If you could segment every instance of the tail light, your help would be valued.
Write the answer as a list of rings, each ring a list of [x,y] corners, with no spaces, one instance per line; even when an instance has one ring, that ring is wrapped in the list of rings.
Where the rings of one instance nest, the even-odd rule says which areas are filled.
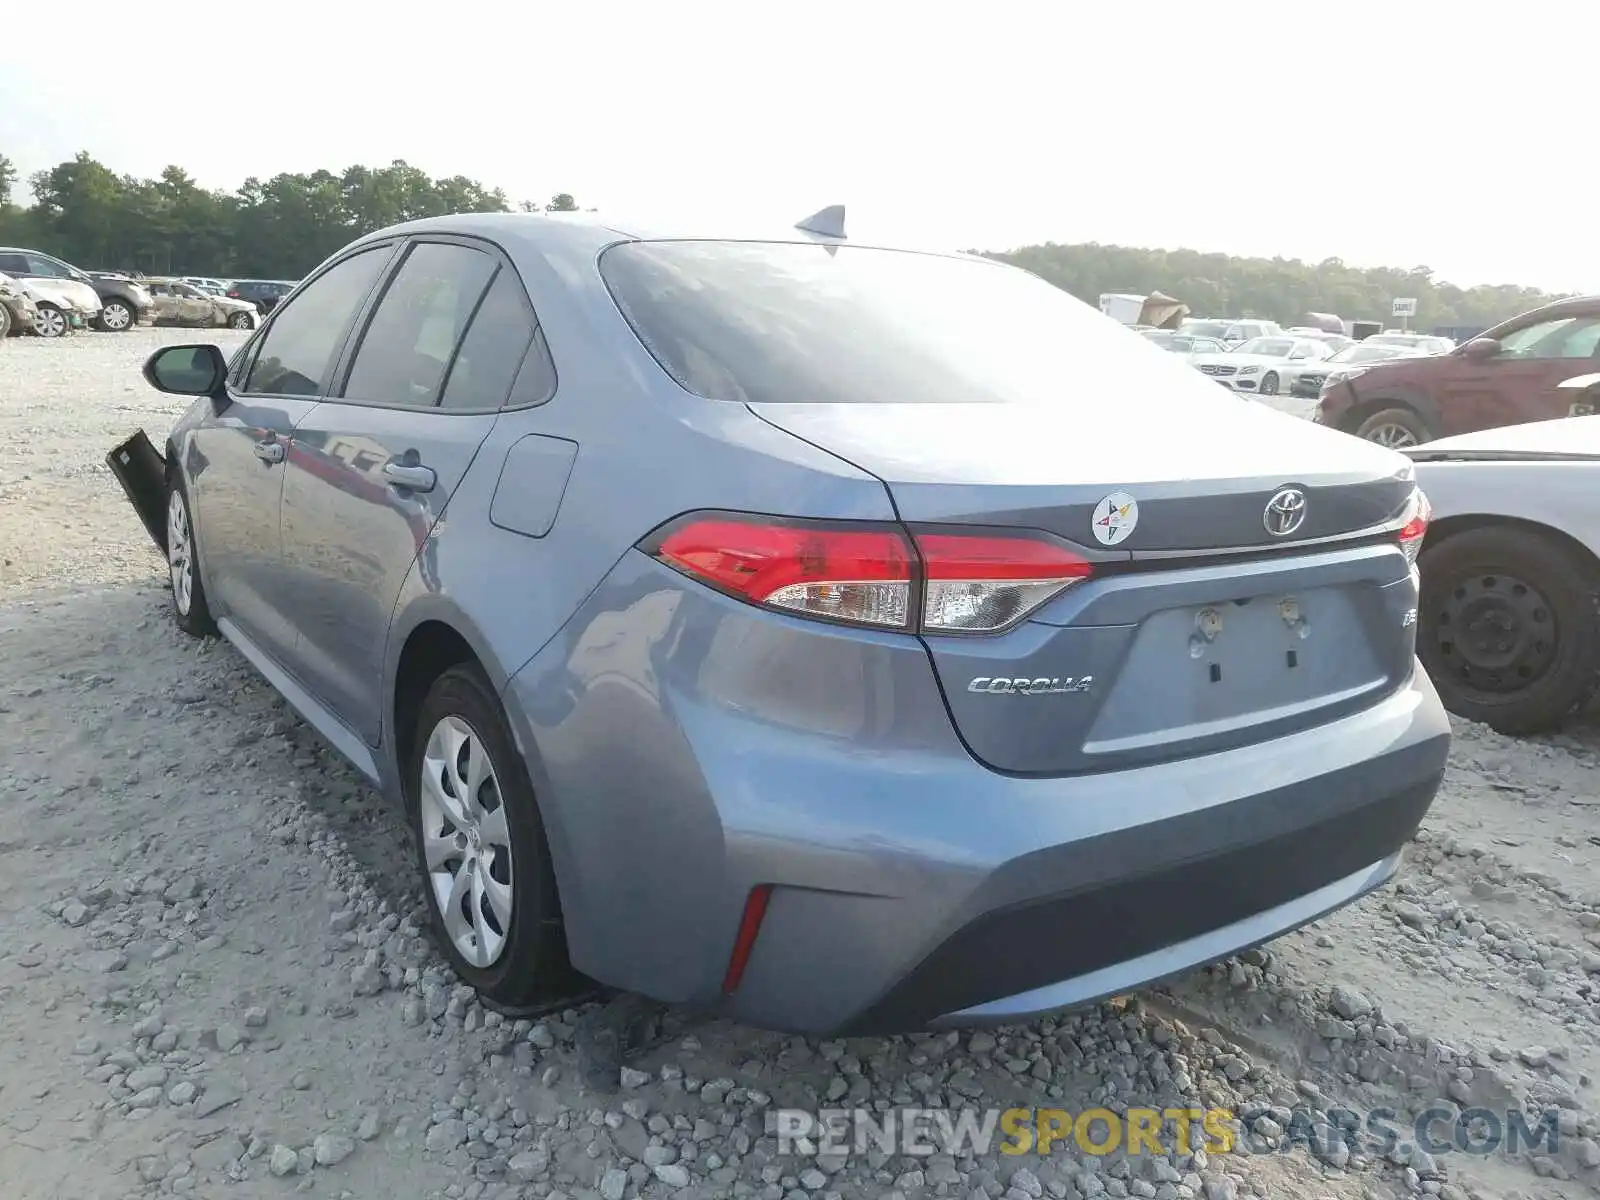
[[[898,527],[849,522],[805,522],[727,514],[694,514],[673,522],[640,545],[660,561],[723,592],[756,605],[799,615],[866,627],[932,633],[991,633],[1006,629],[1073,584],[1092,575],[1092,564],[1059,544],[1039,536],[906,531]]]
[[[1409,563],[1416,564],[1432,514],[1431,505],[1422,489],[1416,488],[1402,515],[1402,524],[1397,536],[1399,543]]]
[[[237,299],[241,298],[240,293],[236,290],[229,290],[226,294],[229,298],[233,298]]]

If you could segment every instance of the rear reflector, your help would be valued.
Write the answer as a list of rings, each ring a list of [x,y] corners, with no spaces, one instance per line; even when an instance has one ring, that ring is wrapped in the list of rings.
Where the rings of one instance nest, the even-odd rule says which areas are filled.
[[[640,545],[665,564],[746,602],[795,614],[862,626],[933,633],[991,633],[1007,628],[1068,587],[1092,574],[1092,565],[1066,547],[1040,536],[923,531],[909,535],[898,527],[848,522],[800,522],[784,519],[708,513],[681,517]]]
[[[1398,533],[1398,541],[1409,563],[1416,564],[1432,514],[1431,505],[1422,489],[1416,488],[1403,514],[1404,522]]]
[[[768,907],[772,891],[772,884],[761,884],[751,889],[748,895],[722,986],[723,994],[732,994],[738,987],[757,938]]]

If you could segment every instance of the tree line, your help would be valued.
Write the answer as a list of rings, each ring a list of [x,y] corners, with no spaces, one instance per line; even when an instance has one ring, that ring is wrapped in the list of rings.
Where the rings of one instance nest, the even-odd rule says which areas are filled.
[[[408,219],[458,212],[577,210],[573,195],[562,193],[545,202],[511,202],[504,191],[462,176],[435,178],[399,159],[384,167],[360,166],[248,179],[234,192],[203,188],[182,168],[170,165],[155,180],[117,174],[85,152],[23,182],[12,163],[0,154],[0,243],[38,248],[89,269],[296,279],[355,236]],[[1293,324],[1306,312],[1330,312],[1348,318],[1389,321],[1393,298],[1416,298],[1415,328],[1489,326],[1556,297],[1537,289],[1510,285],[1463,288],[1435,279],[1430,268],[1357,268],[1333,258],[1315,264],[1282,258],[1238,258],[1222,254],[1102,245],[1049,243],[990,255],[1026,268],[1093,305],[1104,292],[1165,293],[1185,302],[1196,315],[1263,317]]]
[[[155,180],[117,174],[86,153],[34,174],[25,183],[32,202],[25,205],[17,169],[0,154],[0,243],[44,250],[86,269],[135,270],[147,273],[296,279],[356,236],[405,220],[462,212],[511,211],[506,193],[462,176],[435,178],[399,159],[386,167],[351,166],[340,172],[282,173],[265,180],[250,177],[234,192],[203,188],[182,168],[170,165]],[[579,205],[565,192],[540,205],[526,200],[515,206],[523,210],[575,211]]]

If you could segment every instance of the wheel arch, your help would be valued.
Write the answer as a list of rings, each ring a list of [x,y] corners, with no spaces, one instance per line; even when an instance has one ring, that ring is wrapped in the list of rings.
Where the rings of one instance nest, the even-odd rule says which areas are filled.
[[[1340,430],[1353,434],[1368,417],[1389,408],[1408,408],[1416,413],[1441,436],[1445,431],[1442,412],[1436,402],[1424,392],[1408,387],[1385,385],[1381,390],[1370,393],[1358,393],[1353,404],[1344,414],[1339,425]]]
[[[405,762],[414,748],[416,715],[430,683],[450,667],[467,663],[480,667],[500,703],[515,750],[524,764],[538,804],[556,878],[556,888],[564,909],[567,896],[563,884],[570,876],[567,865],[572,861],[567,836],[559,818],[559,806],[548,801],[551,783],[537,745],[532,740],[529,724],[508,684],[509,675],[474,622],[446,596],[434,592],[416,599],[391,626],[383,737],[378,759],[388,789],[397,801],[403,800]]]
[[[1424,538],[1422,550],[1423,555],[1454,536],[1477,529],[1501,527],[1517,529],[1527,533],[1541,535],[1572,553],[1576,560],[1587,565],[1592,586],[1600,587],[1600,557],[1595,550],[1573,535],[1555,526],[1530,518],[1506,514],[1472,513],[1454,515],[1438,519],[1430,524]]]

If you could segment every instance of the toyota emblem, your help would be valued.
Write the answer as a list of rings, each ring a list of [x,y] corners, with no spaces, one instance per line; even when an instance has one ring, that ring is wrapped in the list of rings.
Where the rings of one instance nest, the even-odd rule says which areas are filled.
[[[1291,535],[1300,528],[1306,516],[1307,500],[1305,493],[1300,488],[1283,488],[1273,495],[1266,506],[1263,517],[1264,527],[1270,535],[1281,537]]]

